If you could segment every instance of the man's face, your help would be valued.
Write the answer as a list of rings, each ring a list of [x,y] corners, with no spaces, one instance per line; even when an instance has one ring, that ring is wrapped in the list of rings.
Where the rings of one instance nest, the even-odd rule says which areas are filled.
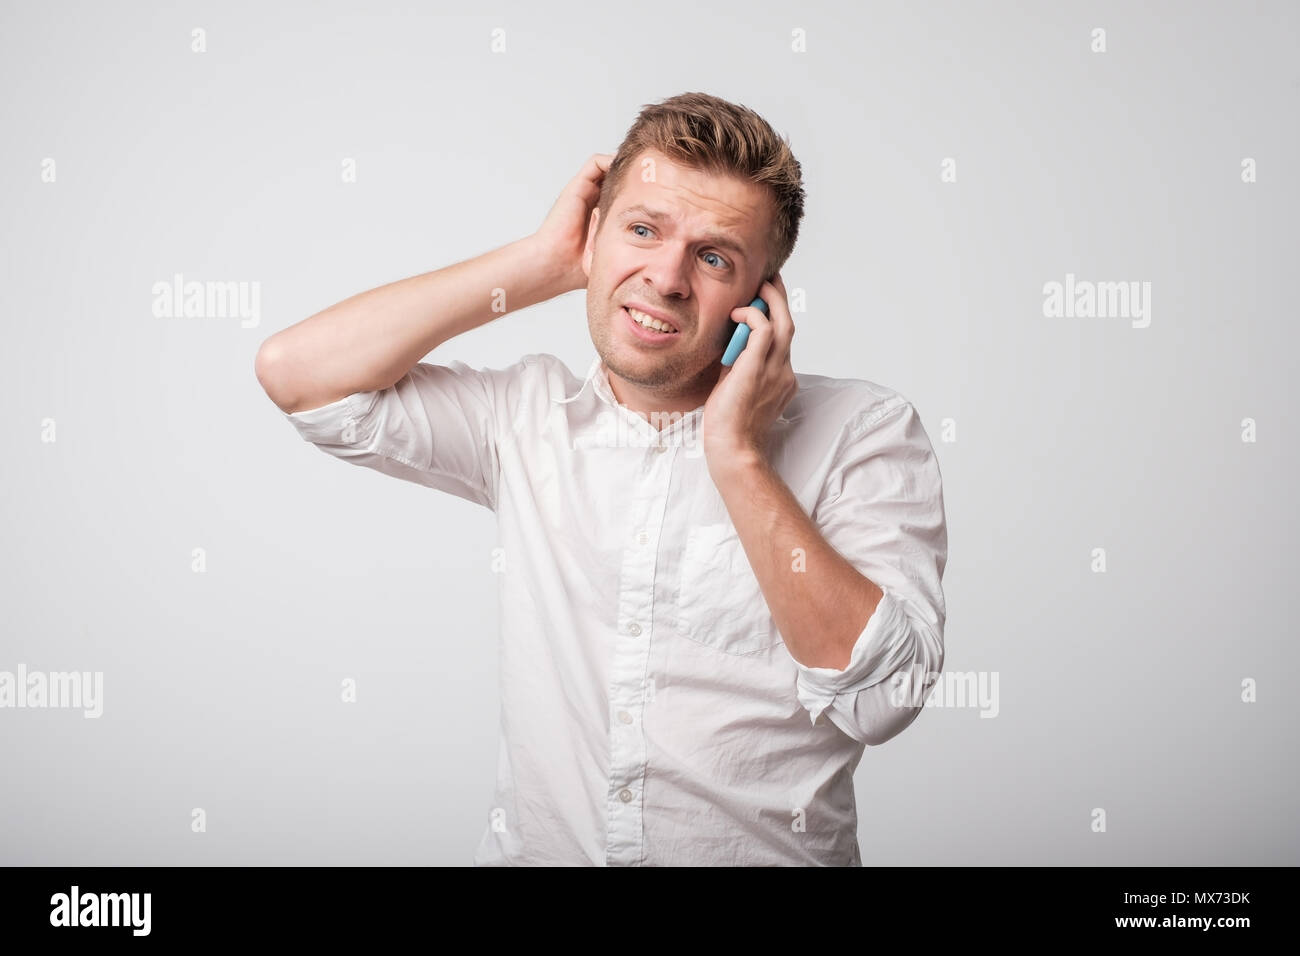
[[[689,396],[713,385],[721,369],[719,361],[731,335],[730,312],[751,302],[764,279],[772,219],[771,200],[766,192],[753,184],[680,166],[656,151],[646,151],[628,167],[623,184],[603,224],[598,210],[593,210],[582,267],[588,276],[587,307],[590,334],[597,351],[611,373],[639,387],[656,390],[664,397]],[[669,334],[638,325],[625,307],[653,314],[678,330]],[[653,182],[643,182],[644,160],[653,159]]]

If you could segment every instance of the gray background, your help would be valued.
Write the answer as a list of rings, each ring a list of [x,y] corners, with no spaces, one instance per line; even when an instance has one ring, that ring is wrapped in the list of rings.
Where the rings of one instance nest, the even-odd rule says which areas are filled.
[[[92,721],[71,710],[0,710],[0,862],[21,864],[468,863],[489,816],[496,751],[494,515],[476,505],[333,460],[301,439],[256,384],[252,357],[266,336],[354,293],[465,259],[533,231],[590,152],[613,152],[642,104],[700,89],[752,106],[789,138],[806,171],[808,215],[784,281],[808,295],[792,350],[796,370],[881,382],[915,402],[941,460],[950,537],[946,670],[998,672],[1000,715],[931,707],[899,738],[866,752],[856,778],[865,864],[1293,864],[1300,862],[1297,802],[1294,300],[1298,83],[1295,4],[686,3],[465,6],[405,3],[223,3],[5,3],[0,18],[0,197],[4,260],[0,435],[6,451],[0,669],[104,671],[104,716]],[[581,374],[593,354],[580,291],[501,319],[438,348],[429,359],[500,367],[531,351],[551,351]],[[189,279],[260,282],[262,320],[155,318],[150,287],[180,271]],[[1043,286],[1066,276],[1152,283],[1152,320],[1044,318]],[[343,157],[357,159],[358,183],[339,182]],[[358,681],[358,703],[339,703],[343,678]],[[190,832],[191,807],[206,809],[208,832]],[[1108,52],[1090,52],[1092,28],[1106,28]],[[1256,158],[1258,183],[1241,182],[1242,158]],[[958,182],[939,181],[944,157],[957,159]],[[207,30],[207,53],[190,52],[192,28]],[[1242,679],[1258,681],[1258,703],[1240,701]],[[1258,442],[1240,441],[1244,417],[1258,421]],[[1107,549],[1107,573],[1089,570],[1095,547]],[[44,158],[57,160],[57,183],[40,182]],[[193,548],[207,549],[207,573],[191,571]],[[1091,831],[1092,808],[1107,810],[1107,832]],[[40,441],[42,419],[57,421],[57,442]],[[807,30],[807,53],[790,52],[795,28]],[[496,27],[506,30],[507,53],[489,52]]]

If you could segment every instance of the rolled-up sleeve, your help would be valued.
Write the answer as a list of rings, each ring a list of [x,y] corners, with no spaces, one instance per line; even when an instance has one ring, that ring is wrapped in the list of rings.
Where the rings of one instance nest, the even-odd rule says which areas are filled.
[[[498,437],[498,408],[509,382],[522,366],[499,369],[475,369],[455,360],[447,366],[419,363],[390,388],[359,392],[314,409],[284,414],[304,439],[337,458],[461,497],[495,511],[499,478]]]
[[[797,697],[815,723],[823,711],[832,723],[856,741],[869,745],[880,745],[905,729],[921,710],[925,689],[934,683],[943,667],[945,610],[941,580],[947,556],[947,538],[940,472],[934,451],[913,405],[897,395],[851,419],[840,435],[840,446],[812,518],[831,546],[883,591],[883,596],[855,643],[845,670],[797,665]]]

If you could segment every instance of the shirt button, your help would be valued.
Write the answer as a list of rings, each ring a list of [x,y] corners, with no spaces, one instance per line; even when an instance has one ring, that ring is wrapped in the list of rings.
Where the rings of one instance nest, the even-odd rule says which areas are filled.
[[[643,530],[638,533],[636,539],[638,545],[644,546],[648,541],[648,534]]]
[[[618,719],[625,724],[631,724],[633,719],[630,713],[625,710],[618,711]]]
[[[633,799],[633,794],[631,790],[625,788],[619,792],[619,799],[626,803],[629,802]]]
[[[657,454],[663,453],[666,449],[666,446],[661,444],[657,444],[651,446],[653,452]]]
[[[641,628],[639,624],[633,621],[627,628],[629,634],[633,636],[639,636],[641,632]]]

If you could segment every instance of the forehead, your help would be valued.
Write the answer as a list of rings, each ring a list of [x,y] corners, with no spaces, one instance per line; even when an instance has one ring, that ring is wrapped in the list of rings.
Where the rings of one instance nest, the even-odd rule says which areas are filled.
[[[647,150],[637,156],[626,171],[624,185],[611,212],[612,216],[647,215],[653,213],[684,225],[714,227],[733,231],[746,240],[766,233],[771,212],[769,197],[762,188],[735,177],[682,166],[657,151]]]

